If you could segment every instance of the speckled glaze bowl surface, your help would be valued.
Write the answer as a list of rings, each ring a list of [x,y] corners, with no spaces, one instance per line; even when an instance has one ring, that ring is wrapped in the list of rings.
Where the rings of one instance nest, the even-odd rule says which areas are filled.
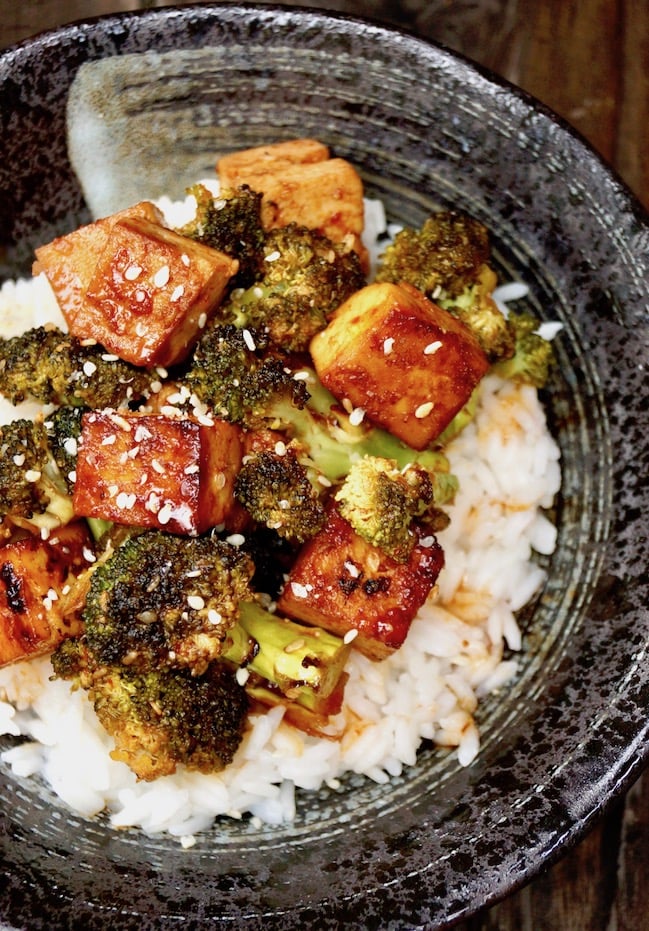
[[[69,815],[41,784],[0,772],[0,916],[8,927],[105,929],[354,927],[402,929],[446,927],[517,888],[583,834],[611,799],[629,785],[646,759],[649,724],[648,491],[649,220],[622,185],[576,135],[528,97],[443,50],[398,32],[322,13],[265,7],[204,5],[109,17],[44,35],[0,55],[0,258],[2,277],[28,272],[34,246],[103,212],[166,191],[176,196],[226,150],[302,135],[316,136],[360,168],[369,193],[384,198],[390,217],[417,223],[432,206],[457,205],[489,225],[500,272],[530,284],[529,307],[541,317],[565,323],[557,345],[560,365],[546,394],[551,425],[562,449],[563,488],[555,510],[559,533],[546,587],[522,617],[526,648],[513,686],[482,707],[483,750],[474,765],[462,770],[450,756],[424,748],[418,766],[384,787],[352,778],[339,788],[303,797],[294,824],[258,829],[248,822],[220,822],[187,851],[171,840],[109,830],[101,819],[86,823]]]

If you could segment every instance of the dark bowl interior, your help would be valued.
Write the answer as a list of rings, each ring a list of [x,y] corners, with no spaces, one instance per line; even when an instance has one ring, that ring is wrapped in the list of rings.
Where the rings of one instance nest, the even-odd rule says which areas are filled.
[[[249,822],[220,822],[188,851],[166,837],[151,838],[72,817],[38,782],[16,780],[0,767],[1,918],[14,927],[154,928],[222,925],[266,928],[321,927],[444,927],[517,888],[581,835],[613,797],[627,787],[645,759],[649,704],[647,578],[648,439],[645,370],[648,360],[649,222],[631,195],[579,138],[530,98],[444,50],[382,27],[315,12],[221,4],[118,15],[62,29],[7,51],[0,58],[0,197],[2,278],[28,272],[34,246],[89,219],[82,180],[103,175],[109,182],[105,202],[115,207],[165,191],[178,196],[195,177],[212,170],[218,152],[296,136],[313,135],[359,167],[370,194],[382,197],[392,218],[417,223],[432,206],[455,204],[489,225],[500,271],[530,284],[529,305],[540,317],[565,323],[558,345],[560,365],[546,394],[551,424],[562,450],[563,488],[555,510],[560,532],[545,588],[522,615],[526,646],[517,680],[482,706],[483,750],[474,765],[462,770],[451,757],[424,747],[417,767],[385,787],[351,778],[340,788],[302,797],[296,821],[283,827],[256,828]],[[76,163],[82,163],[81,182],[71,168],[65,133],[69,116]],[[79,80],[70,89],[81,65],[100,61]]]

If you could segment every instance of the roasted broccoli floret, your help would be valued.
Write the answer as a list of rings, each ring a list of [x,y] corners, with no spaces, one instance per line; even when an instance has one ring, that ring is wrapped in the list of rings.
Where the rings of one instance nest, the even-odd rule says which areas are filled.
[[[550,371],[555,359],[552,343],[544,338],[538,333],[539,321],[532,315],[526,312],[509,314],[509,321],[515,335],[515,351],[512,357],[500,362],[494,367],[494,371],[505,378],[518,379],[541,389],[546,385]]]
[[[264,450],[246,456],[235,481],[235,497],[257,522],[275,531],[282,537],[300,544],[313,535],[323,526],[325,513],[321,498],[324,488],[311,479],[308,468],[301,463],[296,452],[289,447],[280,451]]]
[[[243,735],[249,703],[245,690],[236,680],[235,672],[225,663],[213,662],[199,675],[193,675],[189,670],[164,667],[142,671],[126,665],[107,665],[99,663],[81,638],[65,641],[52,656],[53,670],[58,677],[73,680],[90,692],[99,721],[116,742],[111,757],[127,764],[140,779],[149,781],[175,772],[179,764],[201,772],[218,772],[232,761]]]
[[[233,190],[226,190],[215,196],[201,183],[191,187],[188,193],[194,196],[197,206],[195,217],[178,232],[239,260],[239,269],[231,284],[245,288],[259,276],[261,255],[264,236],[261,218],[261,205],[262,195],[243,185]]]
[[[406,228],[397,233],[393,242],[385,249],[376,277],[378,281],[398,282],[405,281],[416,287],[428,297],[463,321],[473,332],[491,362],[508,357],[513,353],[514,337],[506,319],[490,296],[496,283],[496,276],[489,266],[490,247],[487,229],[475,219],[456,211],[439,211],[427,219],[420,229]]]
[[[449,503],[457,489],[457,481],[449,472],[448,462],[441,452],[434,450],[415,451],[387,432],[364,423],[354,424],[347,413],[317,379],[315,372],[303,366],[296,368],[290,357],[273,345],[266,335],[258,331],[227,326],[211,327],[201,340],[185,379],[191,391],[220,417],[238,423],[252,431],[268,428],[282,431],[288,443],[292,441],[300,451],[300,462],[304,465],[309,461],[314,471],[309,473],[311,480],[317,482],[319,473],[324,482],[337,483],[347,474],[352,462],[367,454],[395,460],[399,469],[415,462],[431,474],[437,504]]]
[[[48,529],[68,523],[74,517],[71,498],[49,447],[47,430],[41,421],[20,419],[0,427],[0,526],[4,535],[9,533],[12,525]]]
[[[220,319],[238,326],[266,330],[274,342],[292,352],[306,352],[312,337],[326,326],[331,313],[366,282],[357,253],[315,231],[293,224],[267,231],[262,250],[261,275],[248,289],[235,289],[228,300],[219,310]]]
[[[0,339],[0,393],[15,404],[29,398],[48,404],[86,406],[95,408],[120,406],[145,396],[153,379],[151,373],[130,364],[107,351],[98,344],[88,345],[54,327],[37,327],[11,339]]]
[[[45,422],[48,436],[48,440],[53,456],[70,495],[73,494],[78,445],[81,437],[81,422],[83,417],[90,409],[84,406],[71,406],[67,405],[58,408],[51,414]]]
[[[186,539],[156,531],[133,535],[93,572],[83,614],[88,647],[98,662],[110,665],[124,663],[135,669],[184,666],[198,675],[227,648],[239,615],[239,602],[249,596],[249,582],[254,568],[249,558],[235,547],[210,537]]]
[[[199,342],[184,380],[194,394],[221,418],[254,429],[272,426],[275,420],[286,416],[306,403],[308,392],[303,382],[294,379],[289,367],[289,357],[278,348],[273,346],[264,332],[248,329],[240,329],[231,324],[210,326]]]
[[[339,504],[341,514],[361,537],[373,545],[379,547],[397,561],[404,562],[409,558],[417,538],[413,528],[413,521],[434,523],[436,531],[445,525],[434,505],[433,483],[428,473],[416,465],[400,470],[394,461],[376,457],[366,457],[352,463],[349,473],[335,494],[335,499]]]

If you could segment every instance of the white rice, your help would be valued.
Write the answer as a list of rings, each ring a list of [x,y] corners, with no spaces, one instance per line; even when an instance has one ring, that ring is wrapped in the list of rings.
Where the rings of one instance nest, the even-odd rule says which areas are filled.
[[[504,652],[521,650],[521,634],[514,615],[542,585],[545,576],[533,555],[553,552],[557,531],[544,514],[560,487],[559,449],[548,431],[545,415],[534,389],[489,376],[483,380],[477,417],[447,449],[452,470],[460,479],[460,491],[450,512],[451,525],[438,536],[447,556],[436,593],[419,613],[401,650],[379,664],[352,650],[343,710],[332,723],[340,738],[332,740],[311,737],[283,722],[281,707],[251,717],[250,726],[232,764],[222,774],[204,775],[183,770],[150,783],[138,782],[127,766],[109,758],[112,743],[101,727],[84,692],[71,692],[68,682],[50,681],[51,667],[46,657],[0,669],[0,733],[28,738],[0,756],[18,777],[42,776],[65,805],[89,819],[105,809],[114,827],[135,826],[150,834],[169,832],[190,847],[195,833],[208,828],[217,816],[242,817],[245,812],[270,825],[290,821],[295,815],[296,793],[336,784],[343,774],[353,772],[383,784],[417,762],[417,751],[424,740],[455,749],[460,764],[469,765],[479,751],[480,739],[474,715],[480,698],[495,689],[505,690],[518,664]],[[63,325],[46,282],[40,280],[4,286],[0,292],[0,318],[3,336],[52,319]],[[1,420],[25,415],[5,403],[0,408]],[[380,229],[385,220],[379,207],[369,225]],[[163,205],[168,218],[173,205]]]

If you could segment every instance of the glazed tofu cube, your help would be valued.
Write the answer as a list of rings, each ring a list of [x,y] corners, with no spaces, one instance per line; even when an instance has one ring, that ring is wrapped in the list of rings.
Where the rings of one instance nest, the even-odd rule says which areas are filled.
[[[159,414],[122,414],[95,411],[84,416],[78,454],[73,502],[75,513],[82,516],[100,518],[123,524],[162,529],[182,535],[196,535],[225,522],[232,507],[234,482],[241,460],[240,430],[235,426],[221,421],[208,425],[189,419],[172,418]]]
[[[231,172],[222,173],[220,161],[218,167],[222,187],[245,184],[264,195],[262,201],[262,221],[265,228],[282,227],[292,222],[319,231],[335,242],[348,242],[350,247],[355,249],[367,266],[367,253],[360,240],[364,225],[363,183],[355,168],[348,161],[338,158],[290,164],[274,164],[266,172],[244,165],[235,175]]]
[[[93,336],[75,332],[75,323],[78,319],[83,330],[85,293],[96,269],[98,258],[105,250],[113,225],[123,219],[141,218],[160,225],[163,220],[161,212],[150,202],[144,201],[108,217],[84,226],[66,235],[59,237],[35,250],[36,260],[33,266],[34,275],[44,272],[55,294],[64,317],[71,331],[82,338]]]
[[[220,302],[229,281],[238,268],[236,260],[168,229],[158,222],[159,216],[140,206],[139,210],[127,211],[83,228],[37,251],[37,269],[44,270],[54,290],[71,333],[80,339],[93,339],[130,363],[147,367],[172,365],[185,357],[197,339],[211,314]]]
[[[327,327],[313,338],[310,348],[316,370],[322,382],[338,399],[364,411],[371,422],[385,429],[415,449],[422,450],[432,443],[464,405],[489,366],[487,358],[473,335],[463,323],[430,301],[418,290],[407,284],[376,283],[368,286],[355,293],[337,309]]]
[[[278,611],[301,621],[322,627],[339,636],[354,636],[354,646],[373,660],[383,659],[403,644],[414,616],[431,592],[443,565],[443,552],[434,537],[420,537],[407,563],[399,563],[358,536],[335,508],[331,507],[325,527],[301,548],[278,601]]]
[[[227,154],[219,159],[216,168],[222,188],[234,188],[244,183],[254,188],[249,179],[256,175],[276,174],[293,165],[320,162],[329,158],[329,149],[317,140],[302,138],[247,149]]]
[[[51,652],[67,636],[73,636],[80,632],[81,625],[78,615],[64,613],[65,593],[70,581],[92,563],[92,547],[85,522],[75,522],[59,529],[47,540],[32,536],[7,544],[0,549],[0,666]]]

